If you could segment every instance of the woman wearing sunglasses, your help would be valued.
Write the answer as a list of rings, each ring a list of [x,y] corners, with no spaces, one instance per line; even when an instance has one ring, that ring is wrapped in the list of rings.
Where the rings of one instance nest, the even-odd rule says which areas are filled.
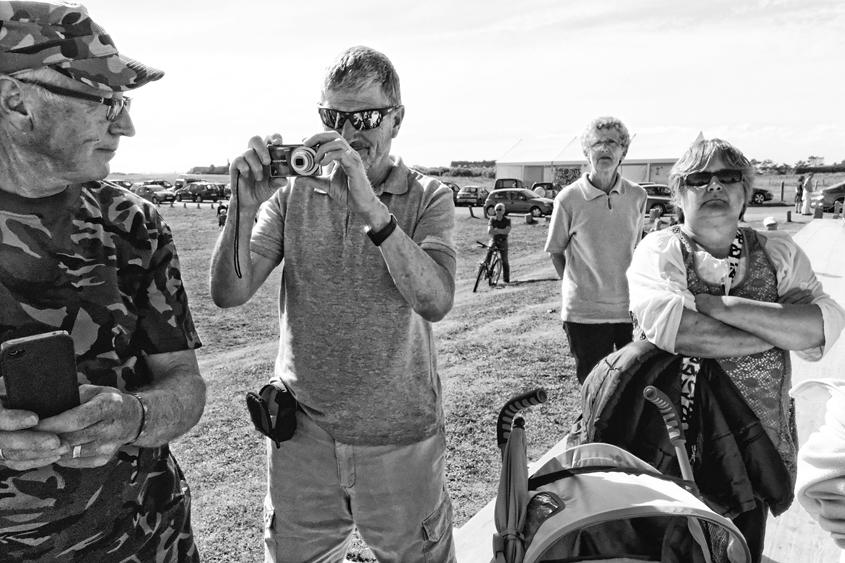
[[[639,335],[667,351],[685,356],[681,377],[682,420],[691,419],[695,398],[696,358],[716,358],[767,432],[793,482],[780,484],[783,494],[790,495],[795,477],[797,440],[793,404],[787,393],[791,385],[789,350],[806,360],[818,361],[837,339],[845,321],[845,312],[823,290],[806,255],[787,234],[776,231],[759,233],[738,223],[753,190],[754,168],[739,150],[719,138],[695,143],[673,167],[669,181],[680,224],[644,238],[636,250],[628,274],[632,312]],[[756,504],[740,514],[729,514],[745,535],[757,562],[761,558],[768,506],[761,498],[755,481]]]

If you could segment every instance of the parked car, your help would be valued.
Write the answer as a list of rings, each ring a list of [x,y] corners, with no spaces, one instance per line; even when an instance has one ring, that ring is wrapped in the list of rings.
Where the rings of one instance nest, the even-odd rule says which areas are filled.
[[[488,196],[489,192],[486,188],[479,186],[465,186],[460,189],[456,197],[456,205],[475,206],[479,206],[483,205]]]
[[[133,183],[131,181],[125,180],[117,180],[111,179],[107,181],[112,184],[126,189],[130,189],[133,187]]]
[[[175,192],[191,183],[205,181],[200,178],[178,178],[174,182],[173,188]]]
[[[194,202],[213,201],[215,202],[224,198],[223,191],[218,185],[203,181],[192,182],[181,188],[175,191],[176,201],[190,200]]]
[[[145,185],[157,185],[169,189],[173,189],[173,184],[166,180],[148,180],[142,183]]]
[[[834,205],[838,201],[845,207],[845,181],[843,181],[817,191],[813,193],[813,197],[811,201],[811,206],[814,202],[817,205],[821,204],[824,211],[829,212],[833,211]]]
[[[523,181],[519,179],[511,178],[503,178],[501,179],[496,179],[494,185],[493,190],[506,189],[510,188],[517,189],[526,189]]]
[[[772,200],[774,196],[772,192],[769,190],[759,188],[755,188],[751,197],[751,204],[762,205],[766,201]]]
[[[157,205],[160,203],[176,201],[176,196],[173,191],[160,185],[154,184],[144,184],[140,186],[134,187],[132,191],[143,198]]]
[[[223,194],[225,198],[230,199],[232,194],[231,185],[230,183],[227,183],[223,189]]]
[[[649,213],[653,209],[659,209],[661,216],[670,214],[675,211],[674,207],[670,200],[670,190],[668,186],[664,184],[660,184],[649,182],[642,182],[638,184],[645,189],[648,195],[646,208]]]
[[[459,186],[453,182],[442,182],[451,189],[453,193],[453,201],[456,205],[457,203],[457,196],[460,190]]]
[[[486,216],[491,217],[495,215],[494,206],[499,203],[504,203],[506,213],[529,213],[535,217],[552,214],[553,200],[548,198],[538,196],[538,195],[530,190],[524,188],[522,189],[505,189],[495,190],[489,194],[484,204],[484,211]]]
[[[558,184],[550,182],[534,182],[532,185],[531,190],[539,196],[553,199],[563,188]]]

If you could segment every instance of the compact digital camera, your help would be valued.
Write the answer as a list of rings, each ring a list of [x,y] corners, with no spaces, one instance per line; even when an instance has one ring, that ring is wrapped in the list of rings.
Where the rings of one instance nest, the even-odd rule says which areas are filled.
[[[315,149],[302,145],[274,145],[270,144],[268,147],[271,159],[270,168],[270,177],[315,176],[320,175],[321,171],[321,167],[317,161]]]

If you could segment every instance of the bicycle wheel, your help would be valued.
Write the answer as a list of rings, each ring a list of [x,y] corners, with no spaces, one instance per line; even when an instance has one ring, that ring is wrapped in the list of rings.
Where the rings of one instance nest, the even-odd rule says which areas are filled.
[[[476,292],[478,288],[480,282],[487,272],[487,269],[484,262],[480,262],[478,266],[478,271],[477,276],[473,290],[473,292]]]
[[[493,261],[490,267],[489,275],[488,280],[491,287],[497,284],[502,271],[502,262],[500,258],[496,256]]]

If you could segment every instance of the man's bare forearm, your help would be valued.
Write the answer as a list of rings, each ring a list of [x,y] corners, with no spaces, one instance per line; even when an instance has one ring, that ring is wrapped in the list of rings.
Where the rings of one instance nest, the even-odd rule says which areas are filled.
[[[242,305],[248,301],[260,285],[255,283],[250,250],[250,239],[251,231],[258,209],[240,211],[238,222],[235,216],[230,216],[217,242],[212,255],[210,277],[210,292],[212,300],[218,307],[226,308]],[[234,247],[236,237],[238,242],[238,259],[242,277],[238,277],[234,265],[235,252]]]
[[[564,274],[565,268],[565,256],[562,254],[550,254],[550,257],[553,264],[560,279],[562,279]]]
[[[454,303],[456,262],[453,257],[445,253],[436,251],[426,252],[398,227],[379,247],[392,278],[402,296],[420,316],[431,322],[438,322],[450,311]]]
[[[140,435],[133,445],[144,447],[154,447],[163,445],[188,432],[200,419],[206,403],[206,385],[200,374],[194,350],[175,352],[145,356],[144,361],[156,380],[152,384],[135,392],[145,409],[141,418]]]

